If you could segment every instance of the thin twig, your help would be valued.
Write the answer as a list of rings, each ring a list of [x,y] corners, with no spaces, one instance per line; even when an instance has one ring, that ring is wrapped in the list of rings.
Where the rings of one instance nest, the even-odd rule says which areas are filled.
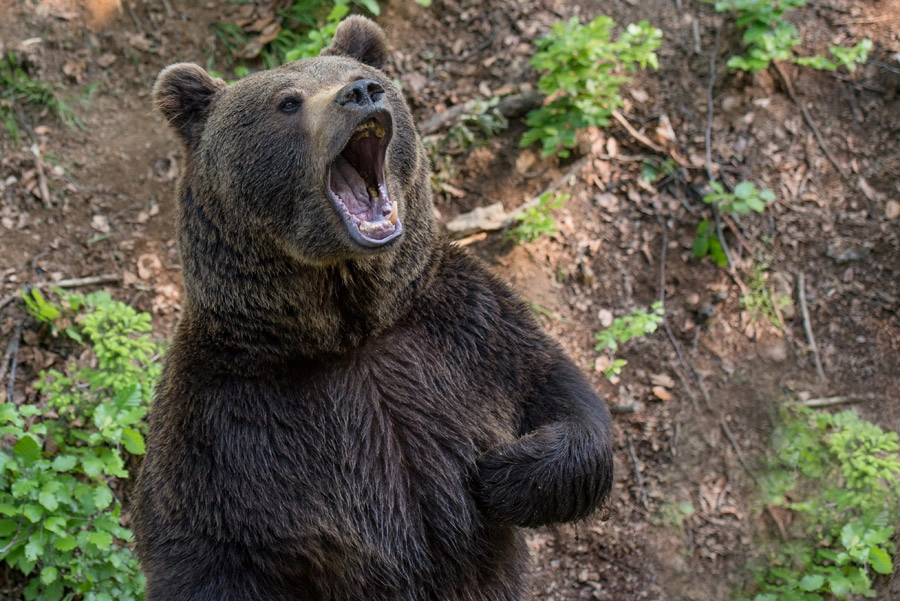
[[[652,150],[660,154],[667,154],[665,150],[653,142],[648,138],[636,130],[618,110],[613,110],[611,116],[625,128],[628,133],[638,141]]]
[[[709,60],[709,70],[710,74],[707,89],[707,121],[705,131],[705,161],[708,180],[713,181],[714,179],[711,166],[711,133],[712,129],[714,112],[713,97],[713,91],[716,78],[716,61],[718,55],[721,35],[722,23],[720,23],[716,30],[714,48]]]
[[[798,300],[800,304],[803,320],[803,324],[809,345],[814,357],[815,366],[820,383],[824,382],[826,378],[824,372],[821,362],[819,352],[812,329],[806,300],[805,285],[805,277],[803,272],[799,272],[797,276]]]
[[[34,156],[34,161],[35,163],[42,203],[45,209],[48,210],[52,209],[52,205],[48,186],[42,163],[42,158],[39,146],[36,143],[31,145],[30,149]]]
[[[843,404],[870,401],[879,397],[871,392],[866,394],[856,394],[841,396],[829,397],[810,399],[798,403],[804,407],[817,408],[828,407]]]
[[[745,460],[742,453],[741,448],[732,434],[725,420],[720,417],[718,421],[726,437],[731,444],[741,465],[745,470],[754,482],[758,484],[758,479]]]
[[[0,384],[3,381],[7,373],[9,366],[10,360],[14,352],[17,352],[18,344],[21,334],[24,322],[23,318],[18,324],[14,331],[14,334],[8,343],[3,357],[2,364],[0,364]]]
[[[24,324],[24,320],[20,320],[15,332],[13,339],[13,347],[10,354],[11,358],[11,362],[9,372],[9,379],[7,399],[8,403],[13,401],[15,378],[18,361],[19,341],[20,341],[22,329]]]
[[[634,470],[637,482],[640,492],[640,497],[643,507],[649,510],[644,481],[641,473],[638,459],[634,447],[632,437],[628,433],[627,438],[630,453],[633,463]]]
[[[843,178],[847,177],[844,171],[830,151],[820,133],[805,105],[799,100],[794,91],[791,81],[780,63],[774,62],[775,67],[785,84],[789,95],[794,103],[799,107],[807,124],[812,131],[821,149],[828,159]]]
[[[130,1],[126,0],[125,4],[129,14],[137,30],[140,35],[144,35],[145,33],[141,23],[133,9]]]

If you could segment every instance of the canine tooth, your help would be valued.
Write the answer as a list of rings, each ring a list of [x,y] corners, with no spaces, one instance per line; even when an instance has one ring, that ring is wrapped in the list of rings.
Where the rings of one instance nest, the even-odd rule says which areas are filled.
[[[392,224],[396,225],[398,220],[398,205],[396,201],[392,201],[391,214],[389,219]]]
[[[375,135],[379,138],[383,138],[386,134],[385,129],[381,125],[381,124],[377,122],[373,122],[373,127]]]

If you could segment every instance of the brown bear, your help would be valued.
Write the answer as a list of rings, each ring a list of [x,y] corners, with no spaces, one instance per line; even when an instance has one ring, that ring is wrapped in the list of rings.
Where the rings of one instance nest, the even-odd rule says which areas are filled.
[[[184,305],[150,415],[147,452],[137,487],[134,526],[150,601],[509,601],[523,599],[528,556],[519,528],[582,519],[595,509],[610,492],[613,466],[609,413],[578,368],[540,329],[521,300],[474,259],[436,233],[426,158],[405,100],[380,68],[388,57],[385,36],[375,23],[355,16],[340,25],[332,45],[316,57],[251,75],[227,87],[193,64],[173,64],[160,74],[154,89],[155,102],[183,144],[184,158],[178,187],[178,238],[183,259]]]

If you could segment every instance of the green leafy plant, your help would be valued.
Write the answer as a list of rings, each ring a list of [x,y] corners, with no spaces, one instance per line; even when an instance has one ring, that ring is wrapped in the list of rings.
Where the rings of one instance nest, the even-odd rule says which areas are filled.
[[[569,194],[546,192],[539,197],[537,205],[529,207],[515,216],[519,224],[508,231],[505,238],[513,241],[517,244],[532,242],[544,235],[553,236],[558,230],[555,219],[551,216],[551,211],[562,207],[565,201],[569,198]]]
[[[34,388],[40,393],[39,402],[18,405],[9,401],[0,404],[0,551],[0,560],[26,576],[25,599],[52,601],[77,598],[87,601],[139,600],[143,597],[143,577],[127,544],[133,539],[130,530],[121,525],[122,509],[119,481],[128,478],[127,456],[144,454],[143,421],[159,371],[159,346],[150,336],[150,315],[138,313],[102,292],[87,295],[63,294],[60,304],[48,302],[38,290],[24,294],[29,312],[53,334],[64,332],[69,340],[92,349],[84,365],[70,364],[62,371],[53,369],[42,373]]]
[[[775,194],[769,189],[757,190],[751,182],[744,181],[737,184],[731,193],[725,191],[723,186],[718,182],[712,181],[709,185],[713,188],[713,192],[704,196],[703,201],[708,204],[715,204],[720,211],[741,215],[753,212],[763,212],[769,202],[775,200]]]
[[[795,514],[788,540],[771,548],[755,572],[758,591],[753,601],[820,601],[825,594],[838,599],[848,599],[855,595],[874,596],[872,574],[891,574],[893,546],[891,542],[900,508],[900,447],[897,433],[884,431],[850,411],[833,414],[817,412],[801,407],[788,407],[782,411],[783,422],[773,435],[774,453],[769,459],[769,469],[763,480],[766,505],[787,509]]]
[[[498,108],[500,98],[496,96],[489,98],[476,98],[466,103],[466,110],[457,122],[450,127],[446,137],[448,141],[455,142],[460,149],[468,148],[477,142],[480,136],[484,139],[495,137],[504,130],[508,128],[508,121]]]
[[[665,318],[665,311],[661,302],[657,301],[651,304],[649,311],[637,307],[628,315],[614,319],[610,326],[595,334],[595,351],[608,351],[610,359],[604,370],[604,374],[608,379],[620,374],[627,361],[622,359],[613,357],[612,353],[618,350],[619,346],[633,339],[641,338],[656,331]]]
[[[19,105],[32,106],[47,110],[58,119],[73,129],[82,125],[69,106],[60,99],[51,86],[34,80],[28,74],[24,67],[11,51],[4,57],[0,55],[0,117],[15,144],[19,144],[21,140],[18,124],[17,110],[21,110]]]
[[[871,41],[866,39],[849,49],[833,46],[829,50],[836,60],[832,61],[822,56],[804,57],[794,58],[793,49],[803,41],[796,27],[785,18],[785,14],[793,9],[806,6],[806,0],[715,0],[715,8],[717,12],[733,12],[736,16],[738,27],[744,30],[743,40],[747,47],[746,55],[737,55],[729,58],[727,65],[732,69],[754,72],[766,69],[773,60],[790,61],[818,69],[835,70],[842,64],[853,72],[858,64],[864,63],[871,48]]]
[[[586,25],[581,25],[575,16],[569,21],[555,24],[547,37],[537,40],[538,50],[531,62],[535,69],[543,72],[538,84],[540,91],[548,95],[549,103],[528,113],[526,122],[530,129],[523,136],[520,145],[524,147],[536,142],[541,142],[543,157],[556,154],[565,159],[576,144],[576,133],[590,126],[605,126],[614,110],[624,104],[619,92],[621,85],[631,80],[625,73],[634,73],[640,68],[658,68],[658,59],[655,51],[661,43],[662,32],[645,21],[629,25],[616,41],[611,40],[611,32],[616,23],[608,17],[599,16]]]
[[[751,212],[763,212],[769,202],[775,200],[775,194],[767,189],[757,190],[751,182],[741,182],[736,185],[733,192],[726,192],[721,183],[713,181],[709,183],[713,191],[702,198],[705,203],[715,205],[719,211],[739,215],[747,214]],[[721,242],[718,238],[716,229],[710,221],[704,219],[698,225],[692,248],[694,255],[698,258],[702,258],[708,255],[720,266],[728,266],[728,259]]]
[[[699,260],[708,255],[715,263],[723,267],[728,265],[728,259],[723,247],[719,239],[714,225],[709,220],[702,220],[697,227],[696,234],[693,243],[692,252]]]
[[[786,297],[776,297],[768,285],[768,264],[761,262],[754,265],[746,282],[747,286],[747,292],[739,298],[740,306],[749,313],[751,321],[755,322],[762,318],[767,319],[780,330],[783,325],[778,314],[790,303],[790,299]]]
[[[857,66],[865,63],[872,48],[872,42],[868,39],[864,39],[849,49],[838,46],[830,46],[829,51],[835,60],[831,60],[825,57],[820,56],[804,57],[799,57],[793,61],[801,65],[809,66],[818,70],[836,71],[840,66],[844,66],[848,71],[853,72],[856,70]]]

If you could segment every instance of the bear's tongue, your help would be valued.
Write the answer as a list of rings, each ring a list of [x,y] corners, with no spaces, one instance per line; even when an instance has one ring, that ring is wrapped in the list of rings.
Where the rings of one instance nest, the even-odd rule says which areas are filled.
[[[396,209],[388,198],[383,184],[374,177],[368,183],[359,172],[344,156],[338,155],[331,165],[329,183],[331,190],[347,211],[354,225],[369,238],[382,239],[394,232],[396,223],[395,219]]]

